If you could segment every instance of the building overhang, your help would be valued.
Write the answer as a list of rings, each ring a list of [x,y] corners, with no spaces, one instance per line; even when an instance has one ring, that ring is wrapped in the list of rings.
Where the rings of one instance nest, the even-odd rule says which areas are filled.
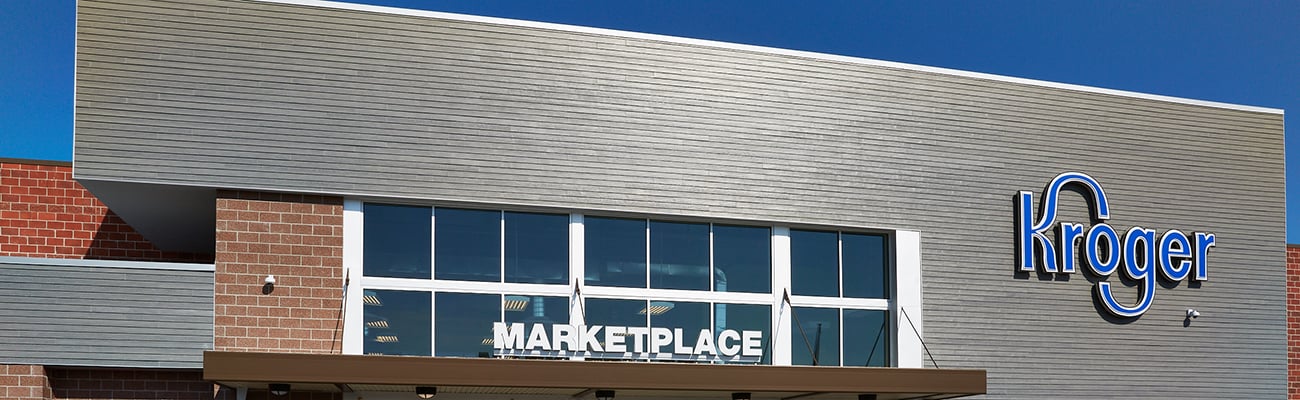
[[[754,399],[857,399],[859,395],[872,394],[878,399],[942,399],[984,394],[986,390],[986,371],[964,369],[774,366],[673,363],[418,357],[322,354],[299,354],[208,351],[204,353],[204,379],[230,387],[264,389],[271,383],[289,383],[296,390],[345,392],[354,391],[414,391],[414,386],[437,386],[440,393],[503,393],[560,398],[588,397],[596,389],[616,389],[619,398],[727,398],[732,392],[749,392]]]

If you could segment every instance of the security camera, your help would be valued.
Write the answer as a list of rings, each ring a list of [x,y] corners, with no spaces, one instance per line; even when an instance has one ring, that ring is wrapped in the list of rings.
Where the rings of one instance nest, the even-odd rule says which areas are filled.
[[[1200,316],[1200,314],[1198,310],[1188,308],[1186,312],[1186,316],[1189,318],[1196,318]]]
[[[276,279],[273,275],[269,275],[265,278],[264,282],[267,284],[274,284],[276,283]]]

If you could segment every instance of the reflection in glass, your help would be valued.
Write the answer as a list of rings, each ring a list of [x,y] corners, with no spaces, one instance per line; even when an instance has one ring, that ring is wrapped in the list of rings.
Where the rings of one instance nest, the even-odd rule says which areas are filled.
[[[843,275],[844,283],[843,287],[844,297],[871,298],[887,298],[889,285],[887,241],[885,236],[881,235],[850,234],[845,233],[840,236],[842,241]]]
[[[584,217],[585,253],[585,281],[591,285],[646,288],[646,220],[591,217]]]
[[[569,324],[569,298],[563,297],[516,295],[504,295],[503,306],[505,313],[505,322],[510,323],[517,322],[524,323],[530,326],[535,323],[545,324],[549,332],[551,324]]]
[[[364,275],[369,276],[403,278],[430,278],[430,221],[431,209],[427,207],[375,204],[366,203],[364,207],[363,222],[364,226],[363,251]]]
[[[794,329],[789,340],[791,347],[793,365],[807,365],[836,366],[840,365],[839,361],[839,309],[829,308],[793,307],[792,312]],[[816,360],[811,356],[817,354]]]
[[[839,261],[837,232],[790,230],[791,270],[791,293],[797,295],[830,296],[839,296]]]
[[[709,290],[709,224],[700,224],[650,221],[650,288],[702,290]]]
[[[650,301],[650,327],[655,328],[682,329],[683,341],[684,346],[692,347],[696,345],[701,329],[708,333],[710,326],[710,316],[709,303],[659,301]],[[673,345],[661,347],[660,351],[664,353],[673,353]],[[661,306],[654,307],[658,304],[671,304],[671,308]]]
[[[424,292],[381,290],[364,290],[363,304],[364,334],[363,353],[370,354],[431,356],[431,331],[430,293]]]
[[[767,305],[741,304],[724,304],[720,303],[714,305],[715,334],[726,329],[740,331],[761,331],[763,340],[763,354],[760,364],[771,364],[770,352],[772,347],[769,342],[771,338],[771,308]]]
[[[435,212],[435,275],[438,279],[500,282],[501,262],[500,258],[501,246],[501,211],[489,211],[437,208]]]
[[[882,310],[844,310],[844,366],[875,366],[880,367],[889,366],[889,333],[887,312]]]
[[[648,302],[644,300],[632,300],[587,298],[585,302],[585,320],[587,326],[598,325],[632,327],[648,327],[648,318],[647,314]],[[635,342],[634,337],[620,336],[622,345],[629,351],[633,350]],[[606,337],[603,331],[598,338],[602,347],[608,351],[609,343],[605,342]]]
[[[505,282],[532,283],[567,283],[568,279],[569,217],[565,215],[507,212],[503,215],[505,219]]]
[[[770,228],[715,225],[713,229],[714,253],[714,290],[721,292],[736,292],[767,293],[771,292],[771,235]]]
[[[500,320],[502,296],[493,294],[473,294],[440,292],[436,294],[434,300],[436,307],[435,333],[437,339],[436,356],[467,357],[489,357],[492,351],[493,323]]]

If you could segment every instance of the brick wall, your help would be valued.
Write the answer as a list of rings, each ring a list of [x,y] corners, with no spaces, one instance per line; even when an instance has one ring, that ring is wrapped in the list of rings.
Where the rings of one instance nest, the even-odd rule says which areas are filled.
[[[219,351],[249,351],[315,353],[341,353],[342,261],[342,198],[330,197],[231,191],[219,191],[216,205],[216,235],[214,348]],[[271,273],[278,279],[273,291],[265,292],[264,280]]]
[[[0,364],[0,397],[7,400],[41,400],[50,398],[50,386],[44,368],[38,365],[10,365]]]
[[[213,254],[165,252],[158,249],[80,185],[71,178],[72,170],[70,163],[0,159],[0,256],[192,262],[211,263]]]
[[[1288,353],[1288,399],[1300,400],[1300,245],[1287,245],[1287,274],[1286,278],[1287,292],[1287,325]]]
[[[215,391],[214,384],[203,380],[201,371],[151,370],[133,369],[65,369],[48,367],[49,386],[53,395],[52,399],[94,400],[99,399],[172,399],[213,400]]]

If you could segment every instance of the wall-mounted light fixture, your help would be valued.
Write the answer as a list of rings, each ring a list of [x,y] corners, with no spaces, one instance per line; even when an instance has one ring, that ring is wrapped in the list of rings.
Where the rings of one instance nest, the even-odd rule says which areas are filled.
[[[271,394],[275,396],[284,396],[290,393],[291,388],[291,384],[278,383],[268,384],[268,389]]]
[[[418,398],[423,399],[429,399],[434,397],[437,393],[437,388],[433,386],[416,386],[416,394]]]
[[[732,400],[751,400],[751,393],[747,392],[733,392],[731,396]]]
[[[615,391],[611,390],[598,390],[594,393],[597,400],[614,400],[615,396]]]

